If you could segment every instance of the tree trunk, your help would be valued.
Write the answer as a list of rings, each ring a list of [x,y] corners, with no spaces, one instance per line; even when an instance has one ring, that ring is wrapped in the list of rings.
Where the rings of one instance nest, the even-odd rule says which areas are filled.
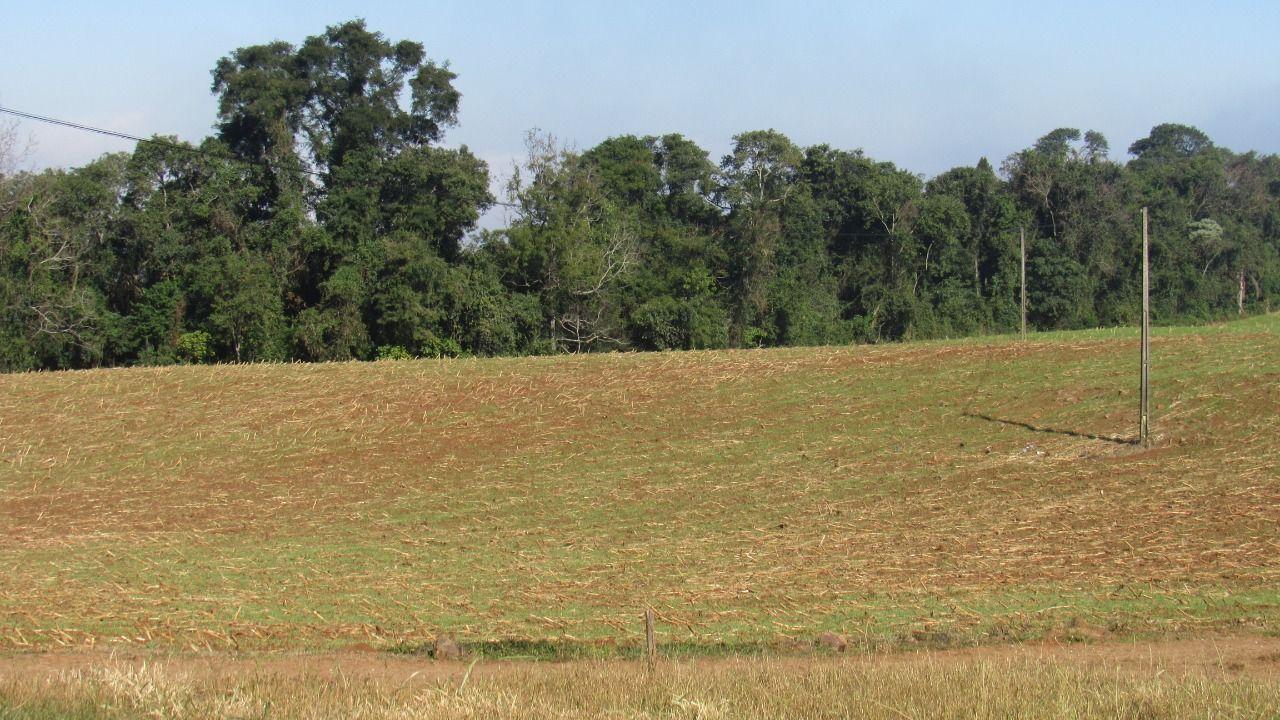
[[[973,258],[973,271],[975,295],[979,300],[982,296],[982,291],[980,271],[980,253],[975,251]]]
[[[1239,272],[1238,289],[1238,314],[1242,316],[1243,314],[1243,308],[1246,292],[1245,273],[1243,266]]]

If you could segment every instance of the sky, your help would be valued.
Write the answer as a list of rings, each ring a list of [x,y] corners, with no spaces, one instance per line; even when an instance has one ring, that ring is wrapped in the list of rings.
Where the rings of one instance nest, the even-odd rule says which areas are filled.
[[[1280,152],[1280,2],[917,2],[591,1],[535,2],[433,1],[388,3],[239,1],[106,3],[6,0],[0,31],[0,105],[142,136],[163,132],[196,142],[211,133],[216,111],[209,72],[218,58],[239,47],[281,39],[295,44],[333,24],[358,17],[393,40],[422,41],[430,58],[451,63],[462,97],[459,126],[449,131],[445,145],[464,144],[489,163],[497,180],[524,154],[524,134],[535,127],[583,150],[613,135],[682,132],[720,159],[738,132],[774,127],[801,145],[821,143],[865,153],[927,176],[986,157],[996,163],[1058,126],[1105,133],[1118,160],[1130,143],[1161,122],[1191,123],[1218,143],[1238,151]],[[24,162],[30,169],[81,164],[105,152],[132,149],[129,142],[22,121],[16,129],[32,146]]]

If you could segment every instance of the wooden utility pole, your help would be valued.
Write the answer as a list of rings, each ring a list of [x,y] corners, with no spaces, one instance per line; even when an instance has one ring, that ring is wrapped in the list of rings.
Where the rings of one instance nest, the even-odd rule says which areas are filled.
[[[1143,447],[1150,447],[1149,430],[1149,378],[1150,356],[1149,271],[1148,208],[1142,207],[1142,307],[1141,330],[1141,375],[1140,398],[1140,441]]]
[[[1025,342],[1027,335],[1027,306],[1026,283],[1026,253],[1025,232],[1024,228],[1020,227],[1020,246],[1021,268],[1021,336]]]

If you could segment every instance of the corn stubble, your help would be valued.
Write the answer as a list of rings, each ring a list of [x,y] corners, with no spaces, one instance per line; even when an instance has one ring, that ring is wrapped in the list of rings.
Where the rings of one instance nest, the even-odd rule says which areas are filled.
[[[446,631],[478,656],[519,655],[539,648],[571,657],[618,657],[643,647],[642,609],[655,609],[658,644],[668,653],[809,652],[821,633],[839,634],[853,652],[992,645],[1046,639],[1064,642],[1280,631],[1280,432],[1280,315],[1203,328],[1157,330],[1153,342],[1153,448],[1136,446],[1136,333],[1099,331],[885,346],[477,360],[157,368],[0,376],[0,650],[23,653],[66,650],[228,653],[369,649],[416,651]],[[1056,689],[1083,682],[1066,715],[1131,701],[1247,704],[1263,690],[1227,682],[1122,679],[1052,668],[860,671],[815,670],[814,678],[766,663],[747,667],[773,694],[732,682],[732,675],[664,669],[661,684],[647,685],[625,666],[539,667],[517,681],[476,679],[465,697],[420,688],[351,690],[378,718],[395,712],[446,713],[448,703],[474,702],[473,716],[495,715],[508,700],[533,717],[591,716],[554,702],[553,681],[582,687],[595,714],[614,701],[638,717],[768,717],[773,697],[875,717],[878,699],[939,695],[960,701],[989,690],[1012,714],[1062,701]],[[257,703],[277,691],[306,703],[346,702],[317,682],[291,688],[265,677],[233,686]],[[108,693],[106,679],[88,677],[49,686],[52,693]],[[182,702],[212,702],[212,692],[195,683]]]

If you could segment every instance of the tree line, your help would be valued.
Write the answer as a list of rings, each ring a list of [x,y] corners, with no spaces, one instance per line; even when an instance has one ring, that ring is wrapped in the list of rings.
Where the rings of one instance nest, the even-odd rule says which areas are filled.
[[[294,45],[280,41],[238,49],[218,61],[211,75],[219,109],[214,134],[196,146],[161,136],[71,170],[14,171],[14,132],[0,133],[0,369],[19,370],[194,362],[324,360],[771,346],[874,342],[1012,331],[1019,325],[1019,231],[1028,237],[1029,324],[1042,330],[1133,324],[1139,308],[1138,208],[1151,207],[1153,314],[1156,322],[1196,322],[1269,309],[1280,293],[1280,157],[1227,151],[1193,126],[1161,124],[1129,147],[1127,162],[1115,162],[1101,133],[1058,128],[995,167],[985,159],[928,179],[854,151],[819,145],[801,148],[776,130],[744,131],[720,161],[681,134],[613,137],[586,151],[565,147],[549,135],[530,133],[527,158],[513,173],[503,198],[512,220],[506,229],[476,231],[478,219],[494,202],[487,165],[465,148],[442,147],[444,132],[456,123],[460,99],[450,67],[427,58],[421,43],[391,40],[353,20]]]

